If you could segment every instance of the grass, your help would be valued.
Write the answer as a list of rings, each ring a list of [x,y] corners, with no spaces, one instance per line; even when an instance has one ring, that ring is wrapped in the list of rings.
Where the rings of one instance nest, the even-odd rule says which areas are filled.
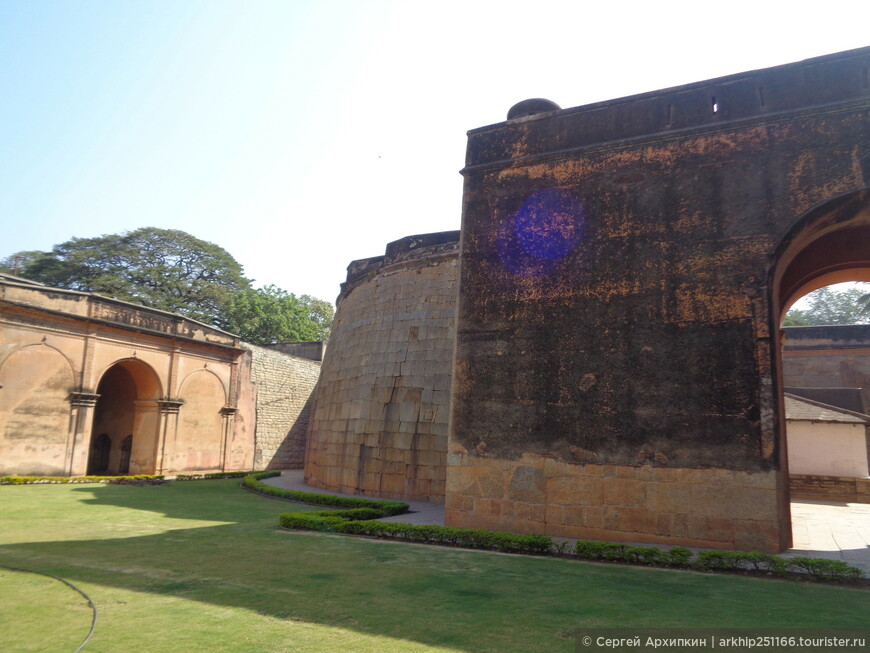
[[[870,608],[870,592],[860,589],[589,563],[552,558],[525,557],[281,530],[277,518],[289,505],[242,491],[235,479],[146,486],[90,485],[0,486],[0,564],[61,576],[89,594],[99,608],[99,622],[86,651],[378,651],[574,651],[573,630],[594,627],[769,627],[864,628]],[[55,580],[5,571],[0,577],[4,608],[0,612],[0,644],[3,650],[75,650],[42,638],[79,642],[90,626],[90,613],[81,597]],[[51,628],[22,628],[24,619],[51,620]]]

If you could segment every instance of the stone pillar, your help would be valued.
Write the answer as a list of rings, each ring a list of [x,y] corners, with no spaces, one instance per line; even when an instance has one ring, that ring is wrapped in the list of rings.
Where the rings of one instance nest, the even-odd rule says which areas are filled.
[[[69,399],[71,405],[68,437],[66,451],[65,467],[69,476],[85,475],[87,471],[90,439],[94,415],[94,408],[100,395],[82,390],[71,392]]]
[[[167,397],[156,402],[160,410],[160,422],[155,451],[155,473],[160,474],[164,473],[164,461],[166,453],[167,441],[172,442],[170,446],[174,446],[178,424],[178,413],[184,401],[177,399],[171,399]]]
[[[234,417],[238,408],[231,406],[226,406],[220,410],[222,417],[221,456],[221,463],[220,467],[221,471],[226,471],[227,467],[227,462],[230,457],[230,453],[229,449],[231,445],[233,431]]]

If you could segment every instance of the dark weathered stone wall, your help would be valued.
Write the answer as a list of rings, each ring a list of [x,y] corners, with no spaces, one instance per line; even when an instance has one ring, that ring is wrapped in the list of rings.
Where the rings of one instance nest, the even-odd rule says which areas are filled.
[[[773,549],[784,546],[788,519],[780,463],[778,411],[772,276],[779,244],[812,206],[865,186],[860,160],[870,153],[870,89],[865,81],[870,49],[579,108],[520,118],[470,132],[467,157],[450,466],[448,472],[447,520],[456,525],[482,524],[579,536],[599,536]],[[718,486],[731,506],[694,505]],[[608,491],[594,479],[601,474],[615,478]]]

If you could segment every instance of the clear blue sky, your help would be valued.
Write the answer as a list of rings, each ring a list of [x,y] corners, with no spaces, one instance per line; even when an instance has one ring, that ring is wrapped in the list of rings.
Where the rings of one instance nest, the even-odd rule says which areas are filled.
[[[74,236],[87,237],[150,226],[180,229],[228,249],[258,285],[273,284],[293,292],[334,300],[350,260],[382,254],[386,243],[406,235],[459,228],[466,130],[502,121],[512,103],[530,97],[545,97],[569,107],[870,45],[870,5],[864,0],[844,2],[650,2],[381,0],[0,0],[0,216],[3,236],[0,258],[20,250],[47,249]]]

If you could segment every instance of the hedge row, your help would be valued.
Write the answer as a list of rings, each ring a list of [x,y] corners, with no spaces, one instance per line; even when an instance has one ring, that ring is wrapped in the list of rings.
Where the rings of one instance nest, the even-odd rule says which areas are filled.
[[[389,516],[403,514],[409,511],[408,503],[353,497],[339,496],[299,491],[280,488],[261,483],[261,479],[280,476],[280,471],[265,471],[247,475],[242,482],[244,486],[259,493],[284,499],[325,506],[334,506],[342,508],[370,508],[381,512],[380,516]]]
[[[39,476],[0,476],[0,485],[10,485],[56,483],[88,483],[101,482],[105,483],[139,481],[150,481],[165,480],[165,475],[148,475],[141,474],[137,475],[99,476],[92,475],[77,477]],[[178,474],[174,480],[195,480],[241,478],[250,475],[250,471],[242,472],[222,472],[195,474]],[[270,472],[271,475],[277,475],[281,472]]]
[[[579,540],[573,546],[567,541],[554,542],[550,537],[539,535],[524,535],[475,529],[375,521],[383,517],[407,512],[408,504],[285,490],[260,483],[260,479],[277,475],[281,472],[260,472],[246,477],[243,484],[253,490],[277,497],[321,505],[332,505],[349,509],[283,513],[279,516],[280,524],[286,528],[369,536],[378,538],[516,553],[526,553],[542,555],[571,555],[581,559],[713,571],[768,573],[780,577],[829,581],[855,581],[863,577],[863,571],[841,561],[806,557],[785,558],[757,552],[706,550],[695,554],[687,548],[678,546],[665,550],[655,547],[635,546],[617,543]]]
[[[180,474],[176,475],[175,480],[185,481],[192,480],[202,480],[221,479],[242,478],[251,474],[251,471],[246,471],[244,472],[219,472],[195,474]]]
[[[71,477],[43,476],[4,476],[0,477],[0,485],[13,485],[32,484],[55,483],[108,483],[126,480],[146,481],[161,480],[165,479],[163,475],[130,475],[126,476],[93,476]]]
[[[573,552],[578,558],[600,561],[615,561],[628,563],[689,568],[705,571],[754,572],[765,573],[780,577],[829,581],[855,581],[862,578],[863,571],[838,560],[803,557],[781,557],[765,553],[724,550],[704,550],[694,554],[686,547],[673,547],[666,551],[653,547],[640,547],[608,542],[588,541],[577,541]]]
[[[549,554],[553,544],[550,537],[539,535],[521,535],[477,529],[461,528],[432,525],[421,525],[391,522],[371,521],[388,515],[375,509],[365,509],[354,510],[324,511],[297,513],[287,513],[280,515],[280,523],[285,528],[310,530],[377,537],[383,539],[393,539],[412,542],[447,545],[512,553]]]

